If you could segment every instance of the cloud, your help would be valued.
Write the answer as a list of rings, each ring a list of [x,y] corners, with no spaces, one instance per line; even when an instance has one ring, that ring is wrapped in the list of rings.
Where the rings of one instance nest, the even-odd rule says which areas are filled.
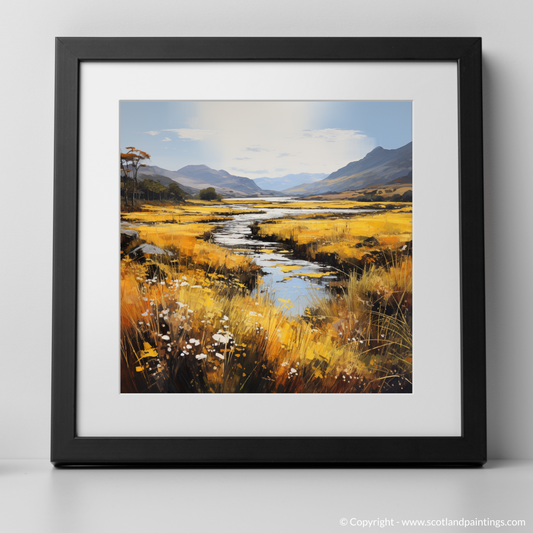
[[[166,137],[160,142],[167,142],[172,140],[168,137]]]
[[[278,172],[282,172],[287,171],[290,169],[282,168],[276,168],[275,171]]]
[[[178,129],[165,129],[161,131],[168,131],[172,132],[177,133],[180,139],[199,141],[203,140],[219,133],[217,130],[200,129],[186,128],[182,128]]]
[[[249,170],[241,168],[231,167],[230,170],[247,174],[253,173],[256,174],[264,174],[268,173],[268,171],[263,169],[264,170]]]
[[[258,152],[267,152],[272,151],[265,148],[259,147],[247,147],[246,146],[245,151]]]
[[[345,129],[340,129],[323,114],[323,104],[312,102],[270,102],[233,101],[229,102],[198,102],[196,112],[198,120],[195,124],[197,129],[221,132],[205,140],[212,145],[203,152],[212,158],[212,168],[232,169],[240,175],[277,177],[285,174],[302,172],[329,173],[365,156],[370,150],[376,147],[375,140],[364,135],[356,121]],[[282,163],[286,170],[276,170]],[[242,162],[247,168],[237,168]]]
[[[347,130],[333,128],[314,130],[304,130],[304,138],[324,139],[328,142],[344,141],[365,139],[367,136],[363,132],[356,130]]]
[[[161,132],[159,131],[148,131],[143,133],[148,134],[154,136],[159,134]]]

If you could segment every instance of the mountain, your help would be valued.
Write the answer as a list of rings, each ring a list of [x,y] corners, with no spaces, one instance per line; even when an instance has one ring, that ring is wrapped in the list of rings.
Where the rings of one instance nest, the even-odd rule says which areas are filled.
[[[289,174],[282,177],[276,178],[261,177],[253,180],[259,187],[279,191],[306,183],[312,183],[325,178],[328,174],[321,173],[317,174],[303,173],[297,174]]]
[[[190,194],[196,194],[200,189],[204,189],[210,187],[214,187],[217,192],[225,196],[235,197],[244,196],[266,196],[276,194],[276,191],[263,190],[249,178],[232,175],[223,170],[215,170],[205,165],[188,165],[176,171],[172,171],[156,166],[149,166],[142,168],[141,173],[152,179],[156,179],[151,176],[163,176],[176,182],[182,187],[184,191],[195,190]],[[159,179],[157,181],[164,182]]]
[[[185,176],[189,181],[188,185],[195,186],[200,188],[213,187],[220,193],[226,196],[249,195],[255,195],[261,192],[262,189],[249,178],[231,175],[227,171],[221,170],[215,170],[205,165],[187,165],[176,172]]]
[[[196,195],[199,191],[199,189],[191,187],[186,186],[176,179],[174,179],[163,174],[157,173],[151,169],[154,168],[167,172],[171,172],[164,169],[159,169],[159,167],[145,167],[139,170],[138,178],[140,182],[144,179],[150,179],[154,181],[158,182],[167,187],[171,183],[177,183],[184,192],[191,195]]]
[[[301,196],[360,189],[375,184],[386,184],[400,178],[407,180],[411,179],[412,173],[412,142],[396,149],[385,149],[381,147],[377,147],[360,160],[352,162],[331,174],[326,178],[317,182],[290,188],[283,191],[284,193]]]

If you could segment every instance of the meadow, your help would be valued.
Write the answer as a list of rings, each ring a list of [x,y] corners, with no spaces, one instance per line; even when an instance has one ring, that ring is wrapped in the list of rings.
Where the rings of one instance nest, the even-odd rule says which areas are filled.
[[[412,216],[410,203],[362,203],[350,200],[271,202],[264,200],[229,199],[221,201],[190,200],[179,205],[162,202],[145,202],[122,211],[121,282],[121,391],[127,393],[215,392],[220,393],[398,393],[412,392]],[[282,244],[288,257],[326,265],[326,274],[335,273],[335,279],[328,284],[327,291],[309,295],[309,303],[302,314],[290,313],[291,302],[278,299],[275,294],[260,290],[266,274],[245,248],[223,247],[212,239],[220,227],[240,214],[258,215],[289,207],[306,213],[250,222],[250,232],[255,240]],[[284,266],[285,282],[310,274],[299,274],[298,267]],[[354,211],[346,213],[308,213],[324,207]]]

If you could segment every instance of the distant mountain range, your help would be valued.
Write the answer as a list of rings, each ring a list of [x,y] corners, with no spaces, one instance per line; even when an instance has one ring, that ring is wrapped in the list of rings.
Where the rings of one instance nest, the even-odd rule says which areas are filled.
[[[205,165],[188,165],[176,171],[172,171],[156,166],[145,166],[139,172],[139,179],[150,178],[167,186],[172,182],[177,182],[184,191],[192,195],[197,194],[201,188],[215,187],[216,191],[226,197],[273,196],[281,194],[292,196],[305,196],[347,191],[355,191],[373,185],[383,185],[393,182],[410,183],[412,179],[412,142],[397,149],[387,149],[377,147],[360,160],[351,162],[331,174],[291,174],[278,178],[260,178],[253,180],[249,178],[233,175],[224,170],[215,170]]]
[[[297,186],[303,184],[312,183],[326,178],[329,174],[321,173],[316,174],[306,173],[301,173],[297,174],[289,174],[282,177],[274,178],[262,177],[253,180],[259,187],[279,191]]]
[[[240,196],[267,196],[277,194],[277,191],[273,191],[265,190],[260,187],[251,179],[230,174],[224,170],[215,170],[205,165],[188,165],[176,171],[172,171],[156,166],[147,166],[142,168],[139,172],[139,179],[148,178],[168,186],[167,180],[177,182],[184,191],[190,194],[194,194],[198,193],[200,189],[204,189],[210,187],[214,187],[217,192],[225,196],[233,197]]]
[[[326,178],[317,182],[285,189],[283,194],[302,196],[361,189],[370,185],[385,184],[400,178],[409,183],[412,179],[412,142],[397,149],[385,149],[381,147],[377,147],[360,160],[352,162],[331,174]]]

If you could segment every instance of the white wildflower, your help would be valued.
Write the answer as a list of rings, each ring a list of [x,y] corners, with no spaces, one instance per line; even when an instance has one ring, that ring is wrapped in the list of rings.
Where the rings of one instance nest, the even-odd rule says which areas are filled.
[[[225,335],[218,333],[212,336],[213,339],[218,342],[222,344],[226,344],[228,343],[230,339],[230,335],[228,334]]]

